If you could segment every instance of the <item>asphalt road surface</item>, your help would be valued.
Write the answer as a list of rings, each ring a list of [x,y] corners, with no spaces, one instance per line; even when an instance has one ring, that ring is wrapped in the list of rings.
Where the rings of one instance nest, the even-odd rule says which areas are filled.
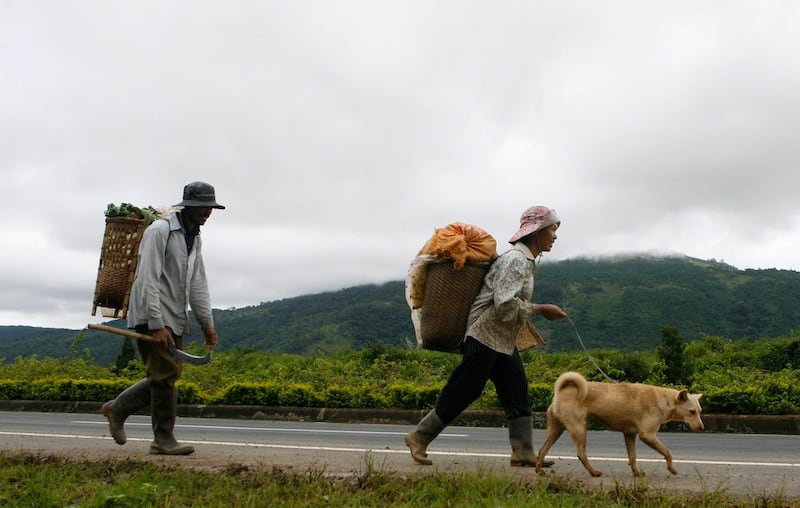
[[[508,463],[510,450],[506,429],[493,427],[449,427],[428,447],[434,466],[421,466],[414,463],[403,441],[404,435],[414,428],[409,425],[354,424],[199,418],[178,418],[176,435],[180,441],[194,445],[197,453],[186,457],[150,456],[148,452],[152,436],[149,416],[133,415],[126,424],[128,444],[119,447],[109,436],[106,421],[101,414],[0,412],[0,451],[24,451],[83,459],[138,459],[181,464],[187,467],[219,470],[232,466],[266,466],[298,471],[322,470],[331,475],[360,474],[371,468],[400,474],[457,471],[468,469],[500,472],[526,477],[536,477],[532,468],[511,468]],[[645,481],[652,487],[685,491],[759,495],[779,494],[800,500],[800,435],[733,434],[662,432],[658,437],[672,451],[678,475],[670,475],[661,456],[640,442],[637,446],[639,467],[646,473]],[[614,432],[591,431],[587,448],[591,463],[604,474],[593,479],[575,457],[575,446],[567,433],[554,445],[548,456],[557,462],[547,473],[573,478],[591,487],[607,488],[622,484],[631,485],[635,481],[628,466],[622,435]],[[534,430],[534,444],[538,447],[544,439],[544,430]]]

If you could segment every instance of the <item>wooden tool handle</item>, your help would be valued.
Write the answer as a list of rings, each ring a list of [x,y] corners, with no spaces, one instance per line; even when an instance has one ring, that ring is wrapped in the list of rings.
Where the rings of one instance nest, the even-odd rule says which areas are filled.
[[[134,339],[148,341],[153,342],[154,340],[152,336],[141,333],[131,330],[126,329],[122,329],[100,324],[87,324],[88,328],[91,329],[113,333]]]

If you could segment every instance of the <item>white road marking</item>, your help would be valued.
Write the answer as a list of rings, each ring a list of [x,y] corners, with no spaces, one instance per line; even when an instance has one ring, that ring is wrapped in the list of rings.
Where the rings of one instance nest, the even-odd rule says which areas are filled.
[[[388,435],[405,436],[407,432],[371,431],[349,430],[317,429],[272,428],[270,427],[253,427],[231,426],[209,425],[175,424],[177,428],[183,428],[207,429],[216,430],[253,431],[286,432],[307,433],[318,434],[348,434],[371,435]],[[87,424],[108,425],[108,421],[74,421],[70,423],[81,424]],[[139,423],[126,421],[124,426],[136,426],[151,427],[151,423]],[[448,437],[468,437],[468,434],[443,433],[439,436]]]
[[[318,451],[384,454],[408,454],[408,450],[377,449],[363,448],[350,448],[292,445],[283,445],[263,443],[236,442],[222,441],[196,441],[180,439],[182,443],[201,445],[210,445],[236,447],[247,447],[271,449],[308,450]],[[776,462],[752,462],[700,460],[673,460],[677,464],[716,465],[750,467],[771,467],[800,468],[800,463]],[[0,435],[24,437],[36,437],[97,440],[109,440],[109,437],[72,434],[13,432],[0,431]],[[508,453],[446,452],[428,451],[428,455],[473,457],[482,458],[508,458]],[[627,462],[627,458],[603,457],[589,457],[590,461]],[[658,463],[665,462],[663,458],[654,459],[642,458],[637,458],[637,462],[645,462]],[[547,454],[549,458],[565,460],[578,460],[573,456],[560,456]],[[136,438],[128,438],[128,441],[135,441],[150,442],[152,439]]]

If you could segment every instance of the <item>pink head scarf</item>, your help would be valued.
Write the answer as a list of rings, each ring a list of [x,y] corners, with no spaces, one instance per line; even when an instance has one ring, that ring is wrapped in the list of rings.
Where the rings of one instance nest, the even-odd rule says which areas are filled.
[[[520,226],[517,232],[509,239],[509,243],[513,243],[530,234],[555,224],[560,225],[560,220],[554,210],[543,206],[534,206],[525,210],[520,218]]]

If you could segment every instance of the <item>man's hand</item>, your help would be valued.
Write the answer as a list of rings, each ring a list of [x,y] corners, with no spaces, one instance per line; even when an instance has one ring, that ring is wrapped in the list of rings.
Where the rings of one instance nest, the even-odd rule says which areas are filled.
[[[215,348],[218,342],[218,337],[215,328],[205,328],[203,332],[205,342],[205,346],[207,349],[211,349]]]
[[[553,304],[539,304],[539,314],[549,320],[557,320],[562,319],[566,317],[566,312],[559,307]]]
[[[155,330],[152,336],[154,341],[157,345],[163,349],[167,349],[169,345],[174,345],[174,339],[169,329],[165,328]]]

